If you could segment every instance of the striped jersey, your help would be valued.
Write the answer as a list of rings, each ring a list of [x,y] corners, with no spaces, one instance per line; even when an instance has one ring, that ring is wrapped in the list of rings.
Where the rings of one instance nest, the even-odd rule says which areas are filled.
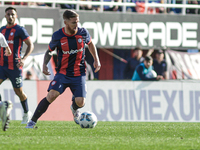
[[[16,24],[14,24],[14,25],[10,27],[4,26],[0,28],[0,31],[4,36],[7,41],[8,45],[10,48],[12,52],[13,53],[9,56],[4,56],[4,52],[5,48],[1,47],[0,58],[0,66],[7,66],[8,68],[9,69],[14,70],[15,67],[18,62],[19,61],[14,59],[17,58],[21,58],[21,52],[23,44],[23,41],[28,40],[26,39],[30,38],[30,37],[28,33],[25,28],[20,26]]]
[[[52,38],[48,46],[50,51],[57,50],[57,66],[56,70],[58,74],[59,73],[63,74],[67,76],[80,76],[85,75],[86,70],[85,57],[85,44],[89,44],[91,41],[91,37],[88,31],[84,28],[78,28],[78,30],[76,34],[72,35],[65,34],[64,27],[53,33]]]

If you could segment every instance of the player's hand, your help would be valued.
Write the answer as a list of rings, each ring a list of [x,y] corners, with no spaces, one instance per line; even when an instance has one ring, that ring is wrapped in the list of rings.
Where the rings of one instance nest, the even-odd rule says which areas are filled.
[[[21,58],[15,58],[15,60],[18,60],[17,67],[19,68],[24,66],[24,61],[26,61]]]
[[[163,79],[163,76],[159,75],[158,75],[156,79],[159,80]]]
[[[101,66],[100,62],[96,60],[97,61],[94,61],[93,65],[95,69],[94,73],[95,71],[95,73],[99,71],[101,67]]]
[[[43,73],[46,75],[51,75],[49,71],[48,72],[48,68],[44,63],[43,65]]]
[[[4,55],[6,56],[10,56],[12,54],[12,50],[11,52],[10,48],[6,47],[5,50]]]

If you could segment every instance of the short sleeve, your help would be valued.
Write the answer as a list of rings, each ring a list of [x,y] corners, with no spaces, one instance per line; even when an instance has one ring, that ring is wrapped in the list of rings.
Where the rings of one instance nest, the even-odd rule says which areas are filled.
[[[86,44],[89,44],[91,41],[92,40],[90,35],[87,29],[85,29],[86,31]]]
[[[24,42],[26,40],[30,37],[27,31],[24,27],[21,27],[20,34],[20,36]]]
[[[1,47],[8,47],[7,41],[6,40],[3,34],[1,32],[0,34],[0,43]]]
[[[55,32],[52,36],[51,40],[48,47],[50,51],[54,51],[57,46],[57,43],[55,37]]]

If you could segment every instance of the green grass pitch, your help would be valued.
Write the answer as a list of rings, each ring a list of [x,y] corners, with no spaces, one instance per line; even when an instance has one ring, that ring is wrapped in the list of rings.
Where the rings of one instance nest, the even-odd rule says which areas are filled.
[[[92,129],[83,129],[78,125],[71,121],[38,121],[36,129],[26,129],[25,126],[20,124],[20,121],[11,121],[9,128],[6,132],[0,130],[0,150],[200,150],[200,123],[181,123],[141,122],[105,122],[99,121],[96,127]]]

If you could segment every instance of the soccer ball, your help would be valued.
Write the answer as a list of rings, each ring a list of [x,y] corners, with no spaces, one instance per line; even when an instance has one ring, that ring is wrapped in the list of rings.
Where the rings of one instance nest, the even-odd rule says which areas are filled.
[[[95,114],[93,112],[87,111],[88,112],[83,112],[80,117],[79,124],[81,127],[82,128],[94,128],[96,126],[97,122],[97,118]]]
[[[157,77],[157,73],[153,70],[152,70],[146,74],[146,77],[149,78],[156,78]]]

